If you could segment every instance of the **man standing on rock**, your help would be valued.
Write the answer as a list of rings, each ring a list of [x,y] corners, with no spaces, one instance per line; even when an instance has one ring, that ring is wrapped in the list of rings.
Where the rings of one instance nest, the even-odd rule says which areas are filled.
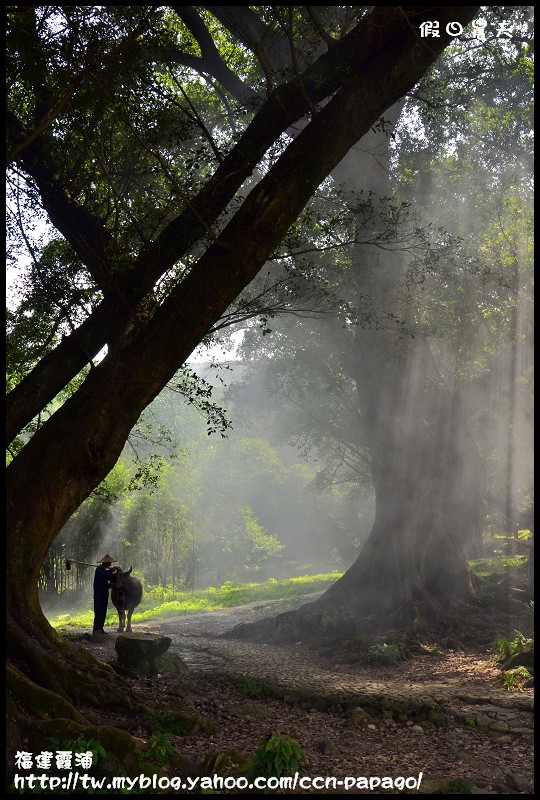
[[[111,556],[106,555],[100,562],[95,571],[93,588],[94,604],[94,612],[93,635],[106,635],[104,627],[107,611],[109,595],[109,589],[112,576],[121,568],[111,566],[115,561]]]

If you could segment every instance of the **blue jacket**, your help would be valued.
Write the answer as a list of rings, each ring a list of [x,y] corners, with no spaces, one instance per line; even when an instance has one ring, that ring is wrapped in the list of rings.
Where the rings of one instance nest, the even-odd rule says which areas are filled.
[[[108,598],[110,582],[113,573],[116,569],[103,567],[101,565],[96,568],[93,587],[94,597]]]

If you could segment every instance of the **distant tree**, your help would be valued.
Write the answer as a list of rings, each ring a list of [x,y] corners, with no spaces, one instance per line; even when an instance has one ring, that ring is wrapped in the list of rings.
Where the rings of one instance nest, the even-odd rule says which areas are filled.
[[[317,601],[290,615],[289,628],[281,617],[277,633],[267,624],[254,627],[264,635],[321,640],[321,636],[340,638],[417,619],[441,619],[460,603],[475,600],[474,579],[464,557],[464,548],[480,535],[485,500],[494,501],[486,490],[484,458],[489,437],[476,426],[483,449],[481,454],[466,422],[490,406],[495,385],[489,370],[509,368],[508,355],[515,354],[510,395],[515,397],[508,454],[514,459],[505,474],[514,475],[522,458],[522,475],[532,463],[527,442],[533,435],[516,380],[527,381],[531,351],[531,263],[528,244],[532,230],[527,185],[530,132],[530,82],[528,34],[522,34],[500,51],[492,42],[479,52],[477,65],[462,61],[463,53],[449,53],[414,94],[424,103],[424,141],[419,158],[409,141],[396,156],[409,171],[404,182],[410,202],[421,209],[428,192],[420,189],[450,173],[449,187],[434,187],[435,220],[447,220],[455,230],[453,240],[443,229],[432,228],[438,247],[425,250],[427,258],[401,258],[403,247],[383,241],[366,244],[373,226],[384,231],[384,217],[365,216],[367,198],[375,205],[392,193],[389,145],[374,131],[362,140],[362,152],[349,153],[332,175],[349,194],[356,232],[351,245],[349,279],[343,279],[354,314],[347,309],[340,322],[292,325],[288,341],[282,329],[254,346],[255,359],[264,351],[271,351],[270,370],[278,374],[278,389],[304,409],[294,435],[333,442],[340,466],[365,480],[365,458],[369,457],[376,498],[376,516],[371,534],[354,566]],[[474,199],[478,218],[470,220],[469,186],[475,181],[486,183],[482,201]],[[495,332],[488,316],[508,314],[508,323]],[[521,306],[520,332],[510,321]],[[518,233],[512,206],[522,211]],[[450,78],[462,63],[459,86]],[[522,8],[512,22],[519,30]],[[397,228],[405,225],[401,214],[395,218]],[[499,94],[508,98],[503,113]],[[368,314],[359,315],[367,297]],[[513,150],[498,150],[511,140]],[[418,176],[418,184],[411,177],[411,165]],[[511,173],[514,187],[504,186]],[[330,280],[336,273],[329,270],[323,274]],[[516,416],[518,394],[522,411]],[[448,203],[459,212],[447,213]],[[464,236],[468,253],[457,236]]]
[[[106,550],[127,568],[133,564],[147,585],[171,585],[179,589],[218,584],[227,579],[287,577],[303,565],[318,571],[351,564],[357,532],[348,517],[349,503],[339,490],[321,497],[313,467],[296,463],[286,467],[279,452],[265,439],[266,425],[260,428],[260,437],[245,437],[249,401],[227,409],[234,426],[225,438],[208,437],[199,412],[191,401],[178,404],[176,391],[165,391],[148,408],[113,470],[63,527],[56,538],[43,565],[40,589],[57,594],[67,592],[66,604],[77,601],[72,591],[91,593],[93,570],[82,567],[63,575],[62,564],[67,558],[94,563]],[[151,420],[153,432],[167,430],[165,454],[175,456],[166,461],[156,450],[156,440],[147,436]],[[227,370],[228,381],[243,367],[231,363]],[[204,364],[198,372],[209,374],[217,371]],[[159,472],[153,472],[150,465],[159,457]],[[55,574],[55,581],[44,579]]]

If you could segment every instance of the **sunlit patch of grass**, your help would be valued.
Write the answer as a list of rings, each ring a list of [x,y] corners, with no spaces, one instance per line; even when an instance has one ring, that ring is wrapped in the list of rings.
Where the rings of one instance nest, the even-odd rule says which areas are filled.
[[[132,619],[144,620],[159,617],[174,616],[184,614],[190,614],[213,610],[221,606],[216,606],[207,598],[198,597],[200,598],[192,598],[184,600],[173,600],[160,604],[141,612],[134,614]]]
[[[323,590],[342,575],[338,572],[305,576],[278,580],[270,579],[263,583],[243,583],[228,581],[221,586],[188,592],[176,591],[172,586],[162,587],[145,587],[143,602],[132,618],[132,622],[210,611],[242,605],[250,602],[288,598]],[[89,611],[71,615],[67,622],[65,613],[48,619],[54,628],[60,628],[66,625],[77,627],[91,628],[93,624],[93,613]],[[117,621],[116,613],[110,604],[105,625],[115,625]]]
[[[523,555],[527,555],[527,549],[524,545],[532,536],[532,532],[528,529],[520,529],[517,533],[517,538],[515,535],[506,533],[494,533],[489,536],[484,538],[484,546],[486,554],[491,552],[493,557],[504,556],[502,555],[511,556],[515,554]]]
[[[503,540],[510,542],[515,542],[516,538],[512,535],[513,536],[503,533],[495,533],[493,536],[494,539]],[[532,536],[531,530],[527,529],[518,529],[518,540],[526,540]]]
[[[527,562],[527,555],[501,555],[494,557],[486,558],[474,560],[469,562],[472,570],[478,575],[482,577],[496,573],[501,574],[509,570],[514,570],[520,568]]]
[[[521,666],[516,668],[505,671],[492,682],[494,686],[506,689],[509,691],[523,691],[525,685],[532,676],[526,667]]]
[[[88,610],[71,615],[61,614],[54,617],[44,613],[52,627],[60,629],[65,626],[74,627],[88,628],[92,629],[94,617],[93,610]],[[118,616],[112,604],[109,604],[109,608],[106,619],[105,626],[118,626]]]

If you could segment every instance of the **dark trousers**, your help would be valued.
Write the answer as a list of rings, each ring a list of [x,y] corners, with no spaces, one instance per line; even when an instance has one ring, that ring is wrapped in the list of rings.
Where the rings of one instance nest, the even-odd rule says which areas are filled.
[[[103,630],[107,613],[108,601],[108,595],[102,596],[104,597],[98,596],[99,597],[94,596],[94,616],[93,631],[99,631]]]

